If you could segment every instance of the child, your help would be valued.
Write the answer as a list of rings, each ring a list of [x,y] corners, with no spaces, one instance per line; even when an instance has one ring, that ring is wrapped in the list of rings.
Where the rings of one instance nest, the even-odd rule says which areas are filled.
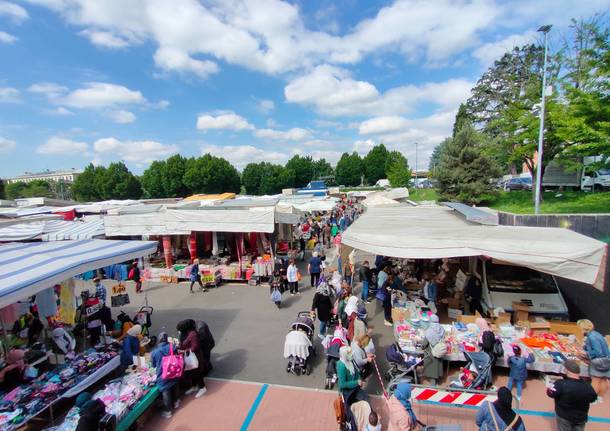
[[[507,388],[512,391],[513,382],[517,388],[517,399],[521,401],[523,382],[527,379],[528,373],[527,368],[527,364],[536,362],[534,356],[530,352],[527,358],[523,358],[521,348],[517,345],[513,345],[513,351],[514,355],[509,357],[508,362],[510,368],[509,377],[507,385]]]
[[[276,270],[270,278],[270,292],[271,300],[274,302],[278,309],[281,307],[282,290],[281,289],[282,280],[281,278],[280,271]]]
[[[366,427],[364,431],[381,431],[381,424],[379,420],[379,418],[376,412],[371,410],[368,421],[369,422]]]

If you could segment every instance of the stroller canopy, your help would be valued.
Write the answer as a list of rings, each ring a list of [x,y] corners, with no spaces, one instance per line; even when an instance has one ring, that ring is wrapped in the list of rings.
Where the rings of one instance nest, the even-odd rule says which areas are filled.
[[[309,348],[313,345],[308,337],[304,332],[295,330],[288,333],[285,340],[284,349],[284,358],[288,358],[292,356],[298,357],[303,359],[307,359],[309,355]]]

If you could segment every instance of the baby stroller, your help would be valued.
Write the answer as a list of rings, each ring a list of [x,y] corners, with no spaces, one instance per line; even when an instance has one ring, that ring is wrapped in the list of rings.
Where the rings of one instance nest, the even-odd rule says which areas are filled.
[[[315,355],[315,351],[313,346],[314,324],[309,314],[309,311],[302,311],[297,314],[297,319],[291,324],[291,330],[287,335],[285,339],[284,350],[284,358],[288,359],[286,372],[291,372],[296,375],[304,374],[309,375],[312,370],[309,358]]]
[[[157,337],[153,335],[150,335],[150,327],[152,326],[152,322],[151,317],[153,313],[154,309],[152,306],[143,306],[136,314],[133,319],[134,323],[141,325],[142,329],[142,335],[150,341],[147,344],[148,348],[151,348],[155,346],[157,341]]]
[[[458,381],[452,382],[451,387],[458,387],[467,389],[484,390],[490,389],[491,381],[491,370],[493,363],[491,357],[486,353],[482,351],[478,352],[470,352],[464,351],[467,363],[462,369],[458,377]]]
[[[417,378],[416,367],[422,363],[424,358],[416,356],[408,355],[403,353],[397,343],[394,343],[386,349],[386,358],[391,368],[386,372],[384,377],[389,383],[390,392],[400,382],[405,380],[417,382]],[[408,375],[412,374],[413,378]]]
[[[325,348],[326,358],[325,389],[332,389],[337,380],[336,365],[340,357],[339,352],[341,347],[347,345],[346,335],[347,331],[341,327],[337,327],[334,332],[333,336],[328,336],[323,340],[322,344]]]

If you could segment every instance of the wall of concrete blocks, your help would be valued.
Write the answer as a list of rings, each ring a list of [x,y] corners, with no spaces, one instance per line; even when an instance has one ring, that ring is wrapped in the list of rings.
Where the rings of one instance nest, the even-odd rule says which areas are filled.
[[[610,319],[609,315],[610,307],[610,263],[607,260],[604,291],[602,292],[588,285],[564,279],[558,279],[560,288],[568,305],[572,319],[587,318],[593,321],[597,328],[604,334],[610,334]],[[572,214],[550,215],[522,215],[500,212],[498,216],[500,225],[540,227],[556,227],[567,228],[587,236],[610,243],[610,214]]]

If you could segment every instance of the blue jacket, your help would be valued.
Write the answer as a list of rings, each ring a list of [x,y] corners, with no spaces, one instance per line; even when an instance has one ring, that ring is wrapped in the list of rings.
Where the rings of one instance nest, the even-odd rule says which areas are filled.
[[[479,431],[495,431],[499,428],[501,430],[505,430],[508,424],[506,424],[498,414],[492,403],[490,408],[490,404],[487,400],[481,406],[477,412],[476,417],[476,423],[479,427]],[[523,422],[524,421],[520,421],[519,426],[515,427],[513,431],[526,431]],[[495,426],[491,411],[493,411],[498,427]]]
[[[139,353],[140,343],[138,337],[127,335],[123,340],[120,358],[120,362],[122,366],[127,367],[133,364],[133,356],[137,356]]]
[[[525,381],[528,375],[527,364],[536,362],[534,356],[530,353],[527,358],[520,356],[510,356],[508,359],[508,363],[510,368],[509,377],[517,381]]]
[[[590,359],[593,359],[606,357],[610,357],[610,352],[607,343],[605,339],[598,331],[592,331],[587,334],[585,342],[584,349]]]
[[[162,361],[163,357],[168,356],[170,351],[169,347],[169,343],[162,343],[155,348],[151,354],[151,358],[152,366],[156,369],[156,373],[157,377],[156,384],[160,391],[163,391],[172,387],[177,383],[179,379],[162,379]],[[176,349],[173,350],[176,352]]]

